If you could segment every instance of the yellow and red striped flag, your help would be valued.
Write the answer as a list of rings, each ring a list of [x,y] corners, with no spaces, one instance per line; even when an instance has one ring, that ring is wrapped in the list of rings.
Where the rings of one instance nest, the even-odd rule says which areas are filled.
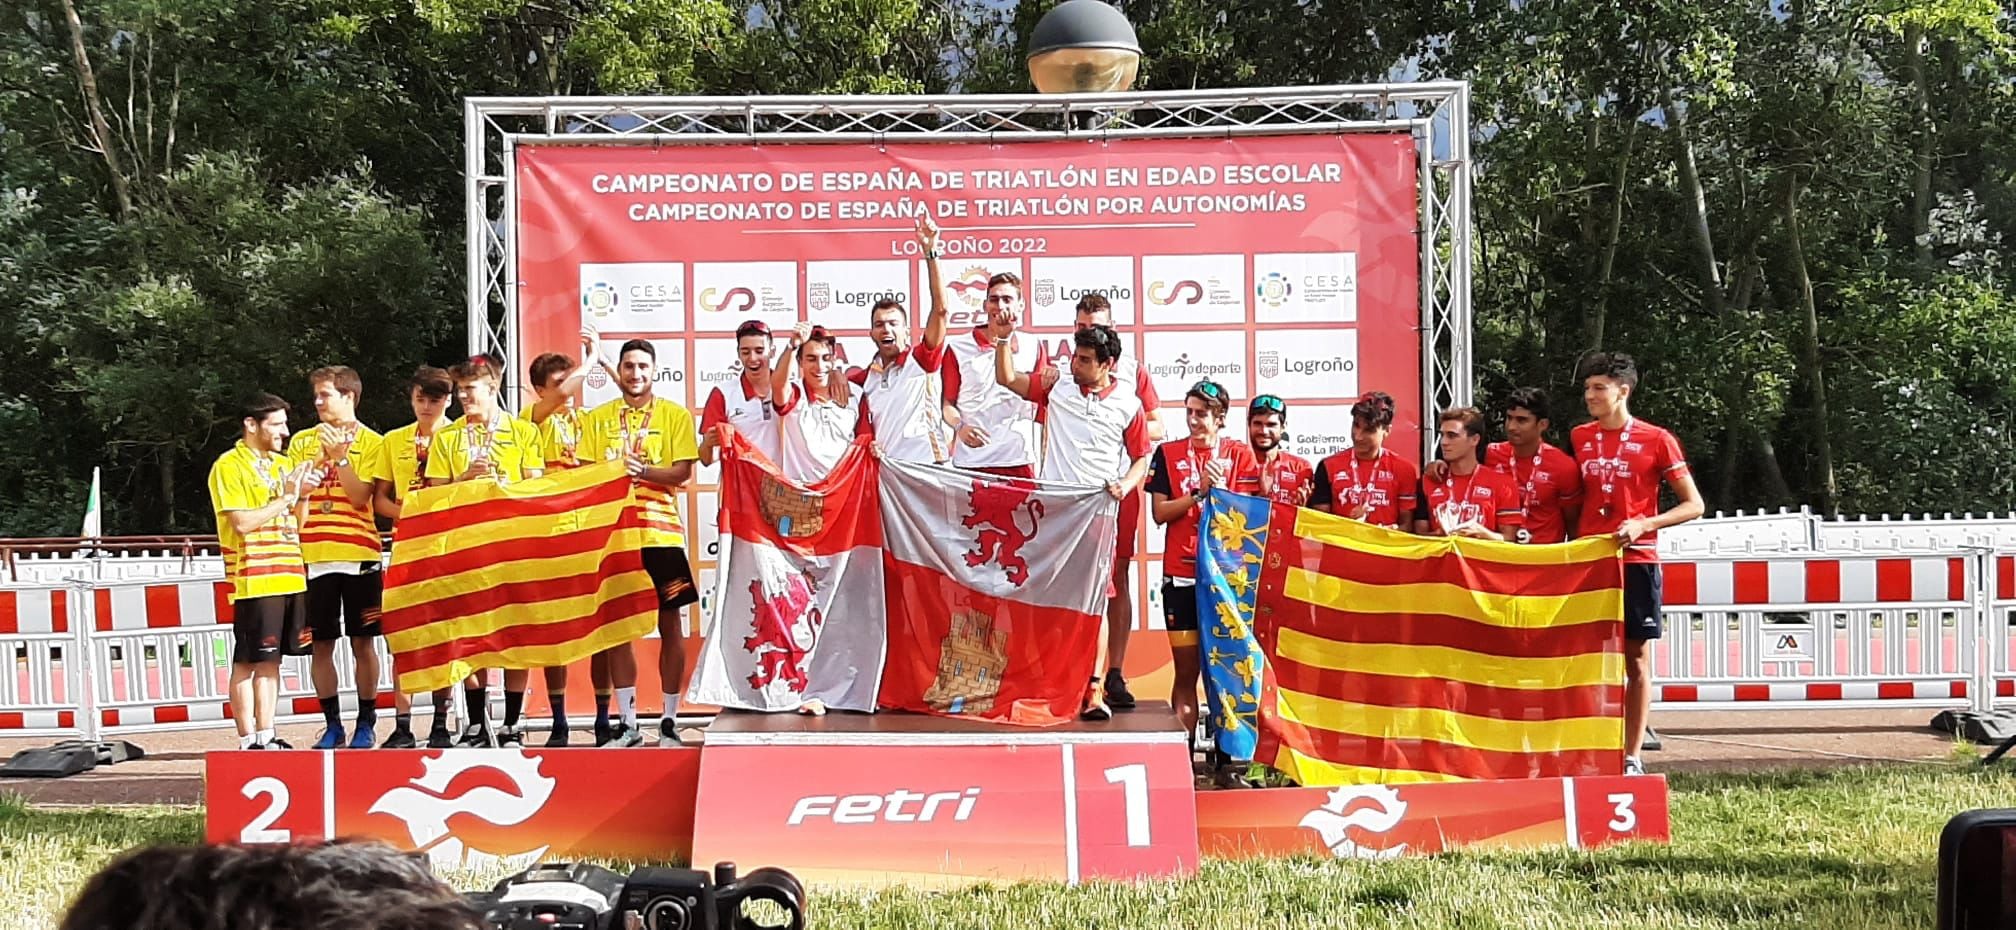
[[[1255,756],[1306,786],[1620,774],[1623,743],[1622,568],[1617,543],[1606,537],[1542,546],[1414,536],[1311,510],[1275,505],[1257,528],[1227,508],[1220,525],[1205,529],[1204,544],[1257,567],[1257,583],[1244,593],[1253,599],[1253,634],[1265,659]],[[1218,606],[1221,624],[1239,613],[1237,601]]]
[[[657,623],[657,599],[641,558],[642,528],[631,499],[631,481],[621,463],[599,463],[505,486],[484,479],[417,491],[406,497],[386,573],[382,620],[388,644],[399,663],[398,687],[409,694],[448,687],[475,669],[559,667],[647,634]]]

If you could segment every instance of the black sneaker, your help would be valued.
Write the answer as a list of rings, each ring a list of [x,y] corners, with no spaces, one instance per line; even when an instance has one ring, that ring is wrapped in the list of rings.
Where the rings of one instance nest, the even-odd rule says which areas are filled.
[[[1136,699],[1129,689],[1119,670],[1113,669],[1106,673],[1104,684],[1104,695],[1107,706],[1116,711],[1129,711],[1135,709],[1137,705]]]
[[[379,747],[385,749],[409,749],[416,748],[418,744],[414,735],[410,729],[400,728],[394,730]]]
[[[593,730],[594,734],[594,745],[598,747],[605,745],[614,738],[614,728],[608,720],[600,720],[595,723]]]
[[[661,718],[659,725],[659,739],[657,745],[662,748],[684,746],[683,740],[679,734],[676,722],[669,718]]]
[[[508,748],[522,748],[524,744],[522,729],[515,727],[503,727],[497,734],[497,743],[499,747]]]
[[[274,750],[290,750],[294,747],[283,739],[276,737],[263,745],[265,749]]]
[[[550,748],[569,746],[570,732],[566,728],[551,729],[543,746]]]
[[[455,739],[452,733],[444,727],[437,727],[431,730],[426,747],[440,749],[451,748],[455,746]]]
[[[455,745],[468,748],[487,747],[491,745],[491,737],[487,728],[480,724],[470,724],[463,732]]]

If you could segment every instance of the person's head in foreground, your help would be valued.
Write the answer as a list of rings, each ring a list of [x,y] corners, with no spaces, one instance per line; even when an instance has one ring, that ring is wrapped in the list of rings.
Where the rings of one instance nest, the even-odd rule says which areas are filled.
[[[480,916],[461,895],[435,877],[422,860],[376,842],[341,842],[251,846],[157,846],[128,851],[91,878],[73,902],[59,930],[480,930]]]

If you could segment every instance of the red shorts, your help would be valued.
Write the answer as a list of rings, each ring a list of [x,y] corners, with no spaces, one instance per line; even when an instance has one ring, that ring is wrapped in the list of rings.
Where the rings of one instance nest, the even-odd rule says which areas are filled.
[[[1116,570],[1134,558],[1137,550],[1137,541],[1142,523],[1144,493],[1138,489],[1121,500],[1118,516],[1119,526],[1115,557]]]
[[[1026,464],[1013,466],[973,467],[968,470],[1002,477],[1034,480],[1036,477],[1035,470],[1033,465]]]

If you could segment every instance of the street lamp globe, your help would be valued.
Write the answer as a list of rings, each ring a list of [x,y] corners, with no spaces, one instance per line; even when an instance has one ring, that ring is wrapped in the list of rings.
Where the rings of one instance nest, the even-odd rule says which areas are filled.
[[[1043,16],[1031,33],[1027,64],[1032,81],[1041,93],[1115,92],[1129,90],[1136,79],[1141,51],[1134,29],[1119,10],[1100,0],[1064,0]]]

